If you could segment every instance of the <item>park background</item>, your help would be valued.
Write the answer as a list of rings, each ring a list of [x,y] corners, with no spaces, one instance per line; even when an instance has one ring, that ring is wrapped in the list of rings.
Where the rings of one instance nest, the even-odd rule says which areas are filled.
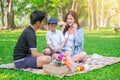
[[[17,40],[24,28],[28,26],[30,23],[29,19],[30,13],[36,9],[44,11],[47,15],[46,20],[45,18],[45,23],[41,30],[38,31],[37,34],[38,51],[41,52],[46,46],[46,42],[45,37],[47,30],[47,22],[50,17],[54,17],[58,19],[59,22],[64,21],[65,14],[70,10],[75,10],[77,13],[79,20],[80,25],[84,28],[85,32],[85,39],[84,50],[90,55],[95,53],[100,55],[107,56],[116,57],[120,57],[120,0],[0,0],[0,51],[0,64],[10,63],[13,62],[13,50]],[[119,63],[109,66],[96,70],[91,71],[83,74],[80,74],[68,77],[64,77],[60,80],[74,80],[78,79],[87,80],[120,80],[120,63]],[[19,70],[4,69],[0,69],[0,80],[49,80],[53,79],[55,80],[59,80],[59,78],[51,76],[39,75],[28,72],[24,72]],[[59,30],[62,27],[58,27]]]

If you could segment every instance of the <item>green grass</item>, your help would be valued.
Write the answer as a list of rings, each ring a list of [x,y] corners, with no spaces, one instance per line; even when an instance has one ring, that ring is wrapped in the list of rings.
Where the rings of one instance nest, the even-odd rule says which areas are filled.
[[[79,74],[68,77],[58,78],[53,76],[49,76],[37,74],[29,73],[31,72],[26,72],[18,70],[4,69],[0,69],[0,80],[120,80],[120,63],[119,63],[108,66],[88,72],[83,74]],[[97,31],[87,32],[87,30],[85,30],[85,40],[84,49],[89,55],[95,53],[106,56],[109,56],[120,57],[120,31],[117,33],[113,33],[112,29],[106,28],[104,29],[99,30],[101,31]],[[18,31],[4,31],[0,32],[0,64],[2,64],[9,63],[13,61],[13,56],[12,58],[13,52],[13,50],[16,42],[18,38],[22,31],[20,30],[16,30]],[[40,52],[46,47],[45,36],[46,31],[38,31],[37,34],[38,51]]]

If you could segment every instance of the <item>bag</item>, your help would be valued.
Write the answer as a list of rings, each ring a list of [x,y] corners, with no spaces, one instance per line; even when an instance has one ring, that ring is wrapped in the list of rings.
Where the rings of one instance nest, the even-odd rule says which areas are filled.
[[[62,76],[68,73],[70,73],[70,70],[67,65],[61,66],[57,66],[59,65],[53,63],[51,64],[43,65],[43,69],[46,74],[54,75],[58,76]]]

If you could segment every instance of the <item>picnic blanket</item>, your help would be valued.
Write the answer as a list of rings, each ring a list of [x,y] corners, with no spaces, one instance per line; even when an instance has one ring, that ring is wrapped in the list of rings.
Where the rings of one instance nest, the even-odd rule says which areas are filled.
[[[79,74],[91,71],[92,70],[101,68],[105,66],[110,65],[115,63],[120,62],[120,57],[109,57],[103,56],[96,54],[91,55],[87,56],[87,58],[85,62],[82,64],[87,64],[89,67],[90,68],[86,71],[75,72],[69,73],[63,75],[57,76],[59,75],[53,75],[51,76],[56,76],[62,78],[64,76],[69,76],[77,74]],[[27,71],[38,74],[42,74],[47,75],[44,71],[43,69],[39,69],[27,68],[28,69],[23,69],[23,71]],[[7,64],[2,64],[1,63],[0,68],[5,68],[16,69],[14,65],[14,63],[11,63]]]

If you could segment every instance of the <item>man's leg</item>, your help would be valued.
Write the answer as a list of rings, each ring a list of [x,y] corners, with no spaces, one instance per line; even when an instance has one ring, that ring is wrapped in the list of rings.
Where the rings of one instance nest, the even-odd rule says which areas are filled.
[[[46,55],[50,55],[51,53],[50,49],[48,48],[47,48],[43,50],[43,54]]]
[[[37,57],[37,67],[43,67],[44,64],[47,64],[51,62],[51,56],[46,56],[42,55],[44,56]]]

